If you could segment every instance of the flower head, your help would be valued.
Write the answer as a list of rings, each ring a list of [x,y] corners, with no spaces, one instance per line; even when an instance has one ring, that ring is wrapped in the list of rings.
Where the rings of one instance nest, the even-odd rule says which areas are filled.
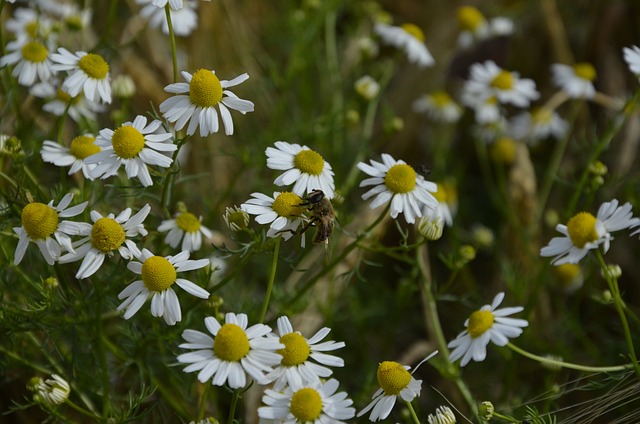
[[[551,68],[553,76],[553,80],[556,86],[567,93],[572,98],[583,98],[588,99],[593,97],[596,92],[593,82],[596,77],[596,70],[590,63],[579,63],[572,66],[561,64],[553,64]]]
[[[126,122],[114,130],[106,128],[100,131],[95,144],[101,147],[102,151],[86,158],[85,163],[98,165],[91,172],[91,177],[104,179],[117,174],[120,167],[123,166],[129,178],[137,177],[146,188],[153,184],[147,165],[154,165],[166,168],[170,166],[173,160],[164,153],[176,151],[177,147],[171,140],[172,134],[159,130],[162,122],[154,119],[148,126],[146,117],[139,115],[131,122]]]
[[[171,6],[170,11],[172,25],[175,35],[180,36],[188,36],[197,28],[198,20],[198,16],[197,12],[198,2],[190,0],[183,1],[181,0],[169,0]],[[163,4],[161,7],[160,3],[167,3],[167,0],[136,0],[137,4],[141,5],[140,16],[148,19],[150,28],[156,28],[161,27],[163,34],[169,34],[169,29]]]
[[[125,299],[117,309],[121,310],[125,309],[124,319],[129,319],[139,310],[149,297],[151,297],[151,312],[153,316],[158,317],[162,316],[168,325],[174,325],[181,320],[182,315],[178,298],[172,287],[174,283],[190,294],[199,298],[205,299],[209,298],[209,293],[191,281],[177,277],[177,273],[203,268],[209,264],[209,259],[189,260],[190,252],[184,251],[174,256],[155,256],[148,249],[143,249],[137,257],[138,261],[132,261],[127,264],[128,269],[141,276],[142,280],[137,280],[127,286],[118,296],[120,300]]]
[[[50,66],[53,71],[68,71],[69,74],[63,83],[62,87],[70,96],[75,97],[82,91],[88,100],[97,102],[100,100],[105,103],[111,103],[111,88],[109,82],[109,66],[103,57],[95,53],[89,53],[82,51],[72,53],[61,47],[56,52],[51,55],[51,59],[54,63]]]
[[[56,116],[61,116],[66,114],[77,123],[83,122],[84,120],[91,121],[96,121],[96,113],[104,111],[106,106],[89,100],[81,93],[76,96],[71,96],[60,87],[60,83],[55,79],[51,79],[48,81],[35,84],[30,88],[30,93],[37,97],[44,99],[45,103],[42,107],[43,110]]]
[[[420,394],[422,380],[415,380],[409,371],[410,367],[402,365],[393,361],[385,361],[379,364],[377,372],[377,378],[380,388],[374,394],[370,403],[356,415],[359,417],[372,410],[369,418],[371,422],[375,422],[379,420],[383,420],[388,417],[392,410],[398,397],[406,402],[410,402]],[[415,371],[422,364],[439,352],[435,351],[421,362],[414,370]]]
[[[462,98],[467,105],[474,106],[468,103],[476,104],[480,100],[494,98],[501,104],[511,104],[518,107],[525,107],[529,106],[530,102],[539,98],[539,94],[534,81],[530,79],[520,78],[518,73],[503,70],[492,61],[486,61],[483,63],[475,63],[470,67],[470,79],[464,83]]]
[[[481,41],[498,36],[510,35],[513,31],[513,21],[505,17],[496,17],[488,21],[484,16],[477,8],[470,6],[462,6],[457,9],[457,19],[461,31],[457,40],[458,46],[464,49],[468,48],[475,43]]]
[[[247,228],[249,224],[250,220],[249,214],[238,206],[233,206],[231,207],[226,207],[223,217],[226,224],[231,231],[237,232]]]
[[[573,216],[566,225],[558,224],[555,229],[564,235],[561,237],[554,237],[547,246],[543,247],[540,252],[541,256],[546,257],[555,256],[551,264],[558,265],[567,263],[576,264],[592,249],[596,249],[602,245],[604,253],[608,251],[612,237],[611,232],[631,228],[640,224],[640,219],[633,217],[631,204],[629,203],[619,206],[618,200],[614,199],[610,202],[606,202],[601,205],[595,217],[588,212],[581,212]]]
[[[435,415],[429,414],[427,419],[429,424],[456,424],[456,418],[453,412],[449,407],[445,406],[441,406],[436,409]]]
[[[274,238],[282,236],[284,240],[287,240],[295,234],[298,228],[303,222],[301,215],[305,208],[300,206],[304,201],[299,195],[290,192],[274,193],[273,198],[258,192],[251,194],[253,198],[248,200],[240,206],[242,210],[252,215],[257,215],[256,220],[259,224],[271,224],[266,236]]]
[[[198,380],[203,383],[211,380],[211,384],[219,386],[226,384],[233,389],[245,387],[247,383],[247,375],[259,384],[265,384],[265,373],[272,371],[272,366],[280,362],[281,356],[275,351],[284,347],[275,336],[270,336],[271,328],[263,324],[255,324],[247,329],[248,321],[247,315],[242,314],[226,313],[225,321],[222,325],[214,317],[208,317],[204,320],[206,328],[213,337],[199,331],[188,329],[183,332],[182,336],[186,343],[180,344],[180,348],[193,350],[176,357],[180,363],[189,364],[183,371],[188,373],[198,371]]]
[[[369,206],[373,209],[391,201],[390,213],[392,218],[396,218],[399,213],[403,213],[407,222],[411,224],[415,222],[415,218],[423,215],[422,209],[424,206],[433,209],[437,206],[437,202],[432,193],[436,191],[437,187],[435,183],[425,180],[423,176],[417,173],[412,167],[401,160],[397,161],[387,154],[382,154],[382,163],[371,160],[371,165],[361,162],[357,165],[360,170],[371,176],[360,183],[360,187],[374,186],[361,197],[365,200],[377,196]]]
[[[437,122],[454,123],[458,121],[462,114],[462,109],[451,97],[446,91],[435,91],[429,94],[425,94],[413,102],[412,107],[414,112],[421,113],[425,113],[433,120]]]
[[[392,45],[397,48],[402,49],[407,55],[410,62],[414,63],[422,68],[432,66],[435,62],[432,56],[424,43],[425,39],[424,34],[420,28],[414,24],[408,23],[398,26],[394,26],[381,22],[377,22],[374,26],[374,32],[381,38],[384,43]]]
[[[624,47],[623,50],[624,59],[629,67],[630,71],[640,78],[640,47],[633,45],[630,47]]]
[[[557,113],[546,108],[545,107],[534,109],[530,112],[522,112],[510,120],[509,127],[509,132],[514,138],[528,141],[530,145],[535,145],[539,141],[551,137],[557,139],[563,138],[567,132],[568,128],[567,122],[560,117]]]
[[[34,400],[40,402],[50,407],[64,403],[68,398],[71,390],[68,382],[58,375],[53,373],[50,378],[45,381],[39,380],[37,384],[33,387],[36,392],[34,396]]]
[[[364,75],[357,80],[354,84],[354,88],[358,94],[366,100],[372,100],[377,97],[380,90],[380,84],[374,79],[369,75]]]
[[[285,171],[273,182],[279,186],[285,186],[293,184],[292,192],[299,196],[303,196],[317,189],[322,190],[326,197],[330,199],[334,197],[335,185],[333,179],[334,174],[331,166],[320,154],[306,146],[302,146],[282,141],[276,141],[274,147],[268,147],[265,152],[267,156],[267,168]]]
[[[338,380],[331,379],[325,382],[317,382],[288,387],[283,391],[267,389],[262,400],[265,405],[257,409],[261,424],[271,423],[292,424],[303,423],[332,424],[341,424],[355,416],[355,409],[351,406],[353,402],[348,398],[345,392],[336,393],[339,386]]]
[[[46,204],[36,202],[30,203],[22,209],[22,226],[12,228],[19,238],[15,253],[14,264],[18,265],[23,258],[30,241],[35,242],[47,263],[51,266],[59,258],[63,249],[74,252],[70,236],[82,234],[88,228],[89,224],[63,220],[59,218],[67,218],[75,216],[83,212],[88,202],[84,202],[78,205],[68,208],[74,195],[70,193],[64,196],[57,206],[53,207],[53,200]]]
[[[186,211],[176,213],[175,219],[163,220],[158,229],[159,232],[168,232],[165,238],[165,242],[175,249],[182,239],[181,250],[191,252],[199,250],[202,245],[202,240],[203,236],[208,240],[212,238],[212,233],[210,229],[201,224],[202,217],[197,217],[193,214]]]
[[[84,160],[89,156],[100,152],[100,147],[95,144],[96,137],[90,134],[85,134],[77,137],[72,140],[69,147],[66,147],[50,140],[45,140],[40,153],[44,162],[48,162],[60,167],[71,165],[68,175],[73,174],[81,170],[85,178],[92,179],[90,172],[97,166],[94,164],[86,164]]]
[[[48,81],[52,73],[50,56],[47,47],[39,41],[27,38],[23,38],[8,43],[6,49],[8,53],[4,56],[0,57],[0,68],[9,65],[14,65],[12,75],[18,78],[19,84],[26,86],[32,86],[38,79],[41,81]]]
[[[284,316],[277,319],[279,341],[286,347],[277,351],[282,357],[280,365],[267,375],[267,381],[275,381],[273,389],[279,391],[288,386],[296,387],[306,384],[320,382],[320,378],[325,378],[331,375],[333,371],[323,365],[338,367],[344,366],[344,362],[341,358],[324,353],[344,347],[344,342],[327,341],[320,343],[320,341],[328,335],[330,329],[325,327],[318,331],[311,339],[307,339],[298,332],[294,332],[288,317]]]
[[[218,132],[219,126],[217,106],[224,125],[226,135],[232,135],[234,130],[233,123],[229,109],[233,109],[245,114],[254,110],[254,104],[247,100],[240,99],[232,92],[226,89],[238,85],[250,77],[245,73],[231,80],[219,80],[217,76],[213,70],[199,69],[193,75],[182,71],[182,76],[188,82],[171,84],[165,87],[166,92],[177,94],[161,103],[159,107],[160,111],[169,122],[175,123],[176,130],[181,130],[190,119],[187,129],[188,136],[194,134],[199,125],[201,137]]]
[[[522,332],[522,328],[528,326],[528,321],[521,319],[507,318],[508,315],[520,312],[525,308],[519,306],[496,309],[505,297],[502,291],[495,296],[491,305],[485,305],[473,313],[465,322],[466,330],[460,333],[455,340],[451,341],[447,346],[453,350],[448,358],[452,362],[462,358],[460,366],[464,367],[472,359],[477,362],[483,361],[486,356],[486,346],[491,342],[499,346],[504,346],[508,343],[508,339],[519,336]]]
[[[129,260],[142,254],[131,238],[140,235],[144,236],[148,233],[144,228],[143,222],[148,215],[151,209],[147,203],[136,215],[131,216],[132,211],[129,207],[117,215],[111,214],[105,217],[95,210],[89,214],[94,224],[80,235],[88,236],[74,243],[75,252],[69,252],[60,258],[61,263],[73,262],[82,259],[82,263],[76,274],[76,278],[80,279],[87,278],[97,272],[104,262],[106,256],[113,256],[116,251],[125,259]]]

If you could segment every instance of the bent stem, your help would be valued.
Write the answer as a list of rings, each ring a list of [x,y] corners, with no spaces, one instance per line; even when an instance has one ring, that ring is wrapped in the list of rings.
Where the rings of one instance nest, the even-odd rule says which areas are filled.
[[[274,283],[277,265],[280,245],[281,237],[277,237],[273,254],[270,274],[268,283],[267,290],[262,308],[260,317],[259,322],[262,323],[264,321]]]
[[[602,269],[610,291],[614,300],[615,306],[619,316],[623,329],[630,356],[638,378],[640,378],[640,366],[637,359],[630,330],[624,309],[624,305],[622,299],[617,279],[610,272],[600,249],[596,249],[595,252]]]
[[[624,371],[633,368],[634,364],[629,364],[616,366],[600,367],[588,366],[565,362],[561,360],[557,360],[533,354],[518,347],[511,343],[505,345],[515,352],[519,354],[542,364],[546,364],[552,366],[565,368],[588,372],[611,372]]]

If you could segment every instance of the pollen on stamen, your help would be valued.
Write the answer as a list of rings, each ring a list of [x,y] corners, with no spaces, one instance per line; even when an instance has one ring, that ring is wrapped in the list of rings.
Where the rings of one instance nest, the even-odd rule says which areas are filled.
[[[389,169],[385,175],[384,182],[387,187],[391,192],[399,194],[407,193],[413,190],[416,184],[416,177],[417,175],[414,169],[410,166],[406,164],[396,164]]]
[[[91,240],[94,247],[102,252],[110,252],[119,248],[125,240],[125,233],[121,224],[111,218],[104,217],[97,220],[94,224],[91,231]]]
[[[316,152],[312,150],[303,150],[296,154],[294,158],[294,163],[295,167],[305,173],[313,175],[320,175],[324,167],[324,160],[322,156]]]
[[[143,262],[141,272],[143,283],[149,291],[156,292],[160,292],[167,289],[176,281],[177,273],[174,267],[166,258],[159,256],[151,256]]]
[[[176,219],[176,223],[179,228],[184,231],[188,233],[195,233],[199,231],[201,226],[200,220],[193,214],[188,212],[181,213]]]
[[[411,374],[399,363],[391,361],[385,361],[380,363],[377,372],[377,379],[380,386],[386,395],[398,395],[402,390],[408,386],[411,380]]]
[[[314,389],[309,387],[305,387],[295,392],[292,396],[291,400],[290,411],[299,422],[315,422],[316,419],[320,417],[322,410],[322,399],[318,392]]]
[[[510,72],[502,70],[494,77],[490,84],[494,88],[502,90],[509,90],[513,88],[514,82],[514,77]]]
[[[304,363],[308,358],[310,354],[310,348],[303,336],[297,333],[288,333],[280,338],[280,342],[285,345],[285,348],[276,351],[282,356],[281,364],[285,366],[295,366]]]
[[[234,362],[238,362],[248,354],[250,349],[250,344],[245,332],[238,325],[230,323],[225,323],[218,331],[214,339],[213,350],[217,357],[225,361]]]
[[[52,235],[56,230],[58,226],[58,215],[56,211],[46,204],[34,202],[27,205],[23,208],[21,220],[22,220],[23,227],[30,239],[35,240],[43,240]]]
[[[493,326],[494,320],[494,316],[490,310],[479,310],[472,313],[469,319],[467,330],[469,334],[472,338],[476,338],[483,334]]]
[[[580,212],[569,220],[567,224],[567,231],[572,242],[577,248],[583,248],[587,243],[596,241],[599,237],[596,227],[597,219],[591,214],[587,212]]]
[[[290,218],[299,217],[301,212],[300,204],[303,203],[303,199],[299,196],[293,193],[289,192],[282,192],[277,196],[272,205],[272,209],[280,216]]]

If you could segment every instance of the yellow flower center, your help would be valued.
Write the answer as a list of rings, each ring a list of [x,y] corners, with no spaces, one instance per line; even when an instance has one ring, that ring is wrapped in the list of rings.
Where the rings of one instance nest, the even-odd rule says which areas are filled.
[[[396,164],[389,169],[385,175],[384,182],[388,189],[395,194],[407,193],[413,190],[416,184],[416,179],[417,175],[413,168],[406,164]]]
[[[318,392],[314,389],[309,387],[305,387],[297,391],[292,395],[290,407],[290,412],[300,423],[313,422],[320,417],[322,410],[322,399]]]
[[[190,233],[195,233],[199,231],[201,226],[200,220],[193,214],[188,212],[181,213],[176,219],[176,223],[179,228],[185,232]]]
[[[385,361],[380,363],[377,372],[377,379],[380,386],[384,391],[385,395],[398,395],[403,389],[407,387],[411,380],[411,374],[399,363],[391,361]]]
[[[247,355],[250,349],[249,341],[247,335],[238,325],[230,323],[225,323],[219,330],[214,340],[213,349],[214,352],[217,357],[224,361],[233,362],[238,362]]]
[[[223,94],[223,90],[220,82],[217,76],[212,71],[205,69],[198,69],[193,75],[190,84],[189,96],[192,103],[200,107],[213,107],[221,101]]]
[[[436,91],[432,93],[431,92],[430,97],[433,103],[437,106],[441,108],[445,107],[451,104],[452,100],[450,96],[447,92],[441,91]]]
[[[306,361],[310,354],[310,348],[303,336],[298,333],[288,333],[280,338],[280,343],[284,344],[285,348],[277,350],[277,353],[282,355],[281,365],[285,366],[293,366],[302,364]]]
[[[552,111],[548,109],[543,107],[544,108],[539,108],[532,111],[531,118],[534,124],[547,124],[551,122],[552,118]]]
[[[94,144],[96,138],[90,136],[82,135],[73,139],[70,146],[70,153],[75,157],[79,159],[84,159],[88,157],[101,151],[100,147]]]
[[[132,126],[128,125],[124,125],[116,129],[112,137],[112,143],[114,151],[121,159],[131,159],[137,156],[138,154],[143,148],[145,144],[145,139],[141,132]]]
[[[67,17],[65,21],[66,24],[69,30],[74,31],[78,31],[82,29],[83,27],[83,23],[81,17],[78,15],[72,15],[74,16]]]
[[[493,326],[494,320],[494,316],[490,310],[479,310],[472,313],[469,319],[467,330],[469,334],[472,338],[477,338],[488,330]]]
[[[511,72],[502,70],[496,75],[490,83],[491,87],[501,90],[509,90],[513,88],[514,82],[514,78]]]
[[[48,52],[45,46],[41,43],[37,41],[31,41],[26,43],[25,43],[21,50],[22,57],[28,61],[34,63],[38,63],[43,62],[47,59]]]
[[[509,165],[513,163],[515,159],[517,151],[517,145],[516,141],[511,138],[507,137],[499,137],[491,146],[491,157],[495,162],[504,164]]]
[[[417,26],[411,23],[406,23],[401,25],[401,28],[409,34],[421,42],[425,42],[425,37],[423,31]]]
[[[439,183],[437,183],[437,191],[434,193],[432,193],[433,195],[439,203],[446,203],[447,199],[447,192],[443,185]]]
[[[479,10],[474,7],[468,6],[464,6],[457,9],[457,17],[458,23],[461,29],[470,31],[475,32],[485,21],[483,14]]]
[[[277,196],[272,205],[272,209],[280,216],[288,218],[292,218],[300,216],[300,204],[303,203],[303,199],[299,196],[293,193],[289,192],[282,192]]]
[[[160,256],[151,256],[143,262],[141,271],[142,279],[148,291],[159,292],[166,290],[175,282],[177,274],[175,267],[165,258]]]
[[[575,75],[582,79],[589,81],[593,81],[596,76],[596,70],[591,64],[587,63],[578,63],[573,66],[573,68]]]
[[[576,264],[572,264],[566,263],[553,267],[554,274],[561,284],[566,285],[572,284],[575,280],[581,273],[581,269],[580,265]]]
[[[301,150],[294,158],[294,166],[304,173],[315,175],[320,175],[324,168],[324,160],[322,156],[316,152],[312,150]]]
[[[90,53],[80,58],[78,64],[79,68],[91,78],[100,80],[105,79],[109,71],[109,66],[105,60],[99,54]]]
[[[589,242],[595,241],[600,237],[596,229],[596,225],[597,219],[591,214],[587,212],[580,212],[569,220],[567,224],[567,231],[572,242],[577,248],[582,248]]]
[[[21,220],[22,220],[23,227],[30,239],[35,240],[45,239],[53,234],[58,226],[58,215],[56,210],[45,204],[35,202],[27,205],[23,208]]]
[[[121,224],[111,218],[104,217],[97,220],[92,227],[91,236],[92,245],[97,249],[105,253],[115,250],[120,247],[125,240],[125,232]]]

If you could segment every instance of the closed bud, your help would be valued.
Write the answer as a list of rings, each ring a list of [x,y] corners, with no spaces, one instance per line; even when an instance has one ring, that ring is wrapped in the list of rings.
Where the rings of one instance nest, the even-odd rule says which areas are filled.
[[[491,420],[495,411],[494,407],[492,403],[488,401],[483,401],[480,406],[479,411],[480,416],[483,420],[487,421]]]

